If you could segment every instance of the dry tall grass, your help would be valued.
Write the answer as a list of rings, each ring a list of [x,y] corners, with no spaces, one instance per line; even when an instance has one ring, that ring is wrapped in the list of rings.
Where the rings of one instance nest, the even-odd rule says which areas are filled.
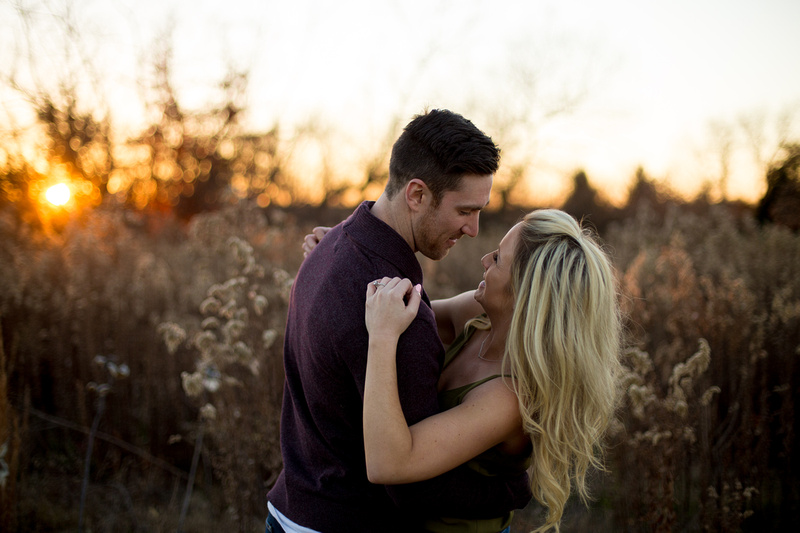
[[[244,206],[196,216],[189,224],[100,209],[71,222],[58,237],[42,238],[0,212],[0,433],[6,452],[0,459],[9,472],[1,489],[2,531],[46,531],[74,529],[89,428],[95,415],[95,397],[86,385],[105,378],[92,362],[98,354],[130,366],[130,378],[115,383],[97,432],[86,499],[86,525],[94,531],[175,531],[199,430],[205,434],[184,530],[234,529],[261,532],[265,515],[264,494],[280,468],[277,437],[282,377],[280,358],[287,290],[301,260],[300,239],[318,220],[298,220],[286,212]],[[607,474],[594,474],[596,502],[588,511],[571,502],[563,531],[757,531],[786,529],[798,511],[800,479],[794,451],[800,341],[800,237],[780,227],[758,227],[750,218],[716,205],[701,209],[677,205],[662,212],[648,208],[602,229],[618,268],[629,335],[624,400],[606,454]],[[480,256],[492,248],[511,224],[508,215],[483,218],[481,235],[473,242],[462,243],[442,263],[425,263],[427,290],[436,297],[475,287],[480,278]],[[538,523],[541,511],[533,505],[516,517],[519,528]]]
[[[798,467],[792,459],[794,447],[795,402],[799,385],[796,361],[800,351],[800,237],[778,226],[758,227],[751,217],[736,218],[726,209],[713,207],[701,214],[675,207],[661,221],[642,210],[635,219],[610,229],[608,239],[614,248],[622,277],[625,307],[629,319],[632,344],[642,356],[629,359],[640,380],[628,388],[629,408],[621,416],[625,429],[616,438],[610,462],[616,479],[615,513],[628,508],[624,525],[629,529],[654,530],[762,531],[788,528],[798,506]],[[698,348],[710,357],[694,369],[681,366],[684,359]]]

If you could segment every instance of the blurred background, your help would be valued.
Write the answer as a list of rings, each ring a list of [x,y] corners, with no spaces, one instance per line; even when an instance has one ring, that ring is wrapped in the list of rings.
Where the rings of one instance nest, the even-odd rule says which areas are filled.
[[[387,178],[390,147],[406,123],[425,109],[448,108],[469,118],[500,145],[503,156],[477,242],[463,242],[442,262],[422,261],[430,294],[441,298],[475,287],[481,276],[480,260],[522,213],[538,207],[560,207],[586,222],[607,243],[618,271],[628,333],[623,402],[609,437],[608,472],[594,478],[596,500],[587,508],[576,501],[569,508],[564,531],[760,531],[786,528],[799,509],[795,433],[800,347],[800,35],[800,3],[793,0],[635,2],[631,0],[493,1],[198,1],[0,0],[0,498],[2,531],[205,531],[222,527],[261,532],[266,513],[264,496],[281,467],[277,441],[282,381],[281,345],[288,291],[301,260],[301,238],[315,226],[337,224],[361,201],[377,199]],[[541,524],[543,510],[534,503],[516,516],[518,529]]]
[[[765,191],[763,175],[783,143],[797,136],[800,70],[794,54],[800,45],[793,23],[800,14],[800,6],[792,0],[744,1],[609,2],[565,1],[372,2],[353,0],[339,2],[157,1],[124,2],[11,0],[2,2],[2,131],[5,138],[2,163],[23,160],[53,182],[65,179],[43,155],[53,150],[40,128],[50,119],[69,150],[91,149],[102,178],[91,193],[143,205],[164,180],[183,181],[190,190],[197,177],[176,175],[186,168],[161,168],[155,187],[121,169],[142,163],[150,131],[160,124],[177,144],[179,135],[216,138],[228,160],[242,150],[218,139],[222,132],[238,141],[270,145],[252,148],[254,167],[281,167],[281,177],[231,181],[236,197],[259,197],[259,203],[354,204],[384,169],[383,160],[400,128],[424,108],[445,107],[464,114],[491,135],[505,151],[496,197],[521,204],[552,204],[563,200],[570,190],[569,176],[582,169],[613,203],[622,203],[638,167],[685,198],[708,192],[714,198],[757,200]],[[169,202],[192,194],[172,187]],[[104,162],[98,162],[100,136],[107,145]],[[64,131],[73,116],[79,131]]]

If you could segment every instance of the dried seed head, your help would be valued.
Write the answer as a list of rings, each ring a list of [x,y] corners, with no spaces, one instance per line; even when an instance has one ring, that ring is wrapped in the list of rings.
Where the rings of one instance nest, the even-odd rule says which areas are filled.
[[[200,415],[201,419],[212,421],[217,418],[217,410],[212,404],[208,403],[200,408]]]
[[[241,336],[245,329],[245,323],[240,320],[232,319],[227,322],[222,328],[223,335],[228,342],[233,342]]]
[[[273,329],[268,329],[263,332],[262,337],[262,341],[265,349],[269,349],[274,343],[278,336],[277,332]]]
[[[704,392],[701,398],[700,403],[704,406],[708,406],[711,402],[713,398],[713,395],[721,392],[720,387],[716,386],[712,386]]]
[[[205,315],[218,313],[222,305],[218,299],[214,297],[207,298],[201,303],[200,308],[201,313]]]
[[[249,346],[247,346],[243,341],[239,341],[234,344],[233,349],[236,356],[239,362],[246,364],[253,358],[253,353]]]
[[[208,331],[204,331],[195,335],[194,344],[203,354],[208,354],[212,350],[215,345],[217,341],[216,337],[213,332]]]
[[[203,380],[202,376],[199,372],[189,373],[184,371],[181,374],[183,388],[187,396],[192,397],[196,397],[203,393]]]
[[[174,354],[177,349],[186,338],[186,332],[179,325],[172,322],[165,322],[158,326],[158,332],[162,334],[165,343],[170,354]]]
[[[685,419],[688,414],[688,405],[686,401],[680,400],[675,403],[673,407],[673,411],[681,417]]]
[[[253,306],[255,311],[258,316],[262,316],[264,311],[268,305],[268,301],[266,297],[262,295],[256,295],[253,300]]]
[[[219,328],[220,324],[218,318],[211,316],[213,317],[208,317],[202,321],[201,325],[202,329],[206,330]]]
[[[233,318],[236,312],[237,304],[235,299],[230,299],[219,311],[219,316],[229,319]]]

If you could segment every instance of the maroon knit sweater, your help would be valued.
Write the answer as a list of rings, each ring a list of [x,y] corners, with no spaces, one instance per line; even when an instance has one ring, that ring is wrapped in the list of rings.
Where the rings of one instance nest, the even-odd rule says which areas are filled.
[[[366,477],[362,424],[362,410],[368,342],[364,316],[367,283],[384,276],[409,278],[414,284],[422,284],[422,271],[413,251],[399,234],[370,213],[372,202],[363,202],[347,220],[333,228],[303,263],[294,282],[288,314],[284,347],[285,380],[281,424],[281,446],[284,469],[268,495],[269,502],[295,523],[326,533],[414,531],[411,525],[421,516],[455,516],[471,518],[499,516],[526,505],[531,496],[526,475],[511,479],[487,478],[463,467],[429,481],[392,487],[371,484]],[[416,318],[399,340],[397,356],[400,398],[407,421],[412,424],[438,412],[437,385],[444,351],[426,293]]]

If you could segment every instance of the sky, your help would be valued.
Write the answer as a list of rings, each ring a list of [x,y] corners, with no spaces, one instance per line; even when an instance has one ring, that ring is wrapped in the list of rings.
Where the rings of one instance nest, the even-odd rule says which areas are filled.
[[[612,198],[622,198],[639,166],[650,176],[685,194],[693,194],[706,182],[717,183],[722,173],[723,152],[728,154],[727,196],[755,201],[766,187],[752,147],[759,146],[761,164],[773,155],[782,136],[800,140],[800,31],[800,0],[558,0],[404,0],[271,1],[257,0],[78,0],[70,3],[96,56],[118,122],[134,124],[144,116],[137,104],[136,86],[146,54],[158,41],[171,40],[174,54],[174,82],[184,105],[202,107],[215,94],[212,88],[230,65],[250,72],[245,125],[254,131],[265,131],[278,122],[283,130],[310,125],[340,141],[341,167],[375,149],[416,114],[427,108],[444,107],[462,113],[501,144],[504,166],[521,165],[528,169],[527,193],[553,203],[569,186],[574,171],[585,170],[592,184]],[[0,26],[13,23],[6,15],[14,4],[25,4],[44,20],[60,1],[1,0]],[[747,119],[763,137],[757,146],[738,124]],[[44,21],[34,32],[47,31]]]

